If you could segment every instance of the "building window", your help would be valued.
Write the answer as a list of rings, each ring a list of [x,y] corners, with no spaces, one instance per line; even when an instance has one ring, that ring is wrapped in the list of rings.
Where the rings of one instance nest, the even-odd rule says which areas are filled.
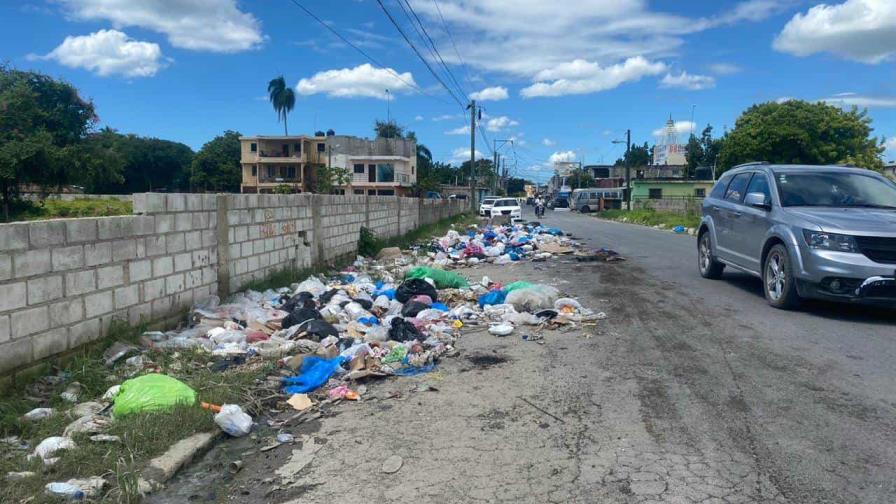
[[[414,175],[415,173],[415,166],[412,165],[411,168],[411,175]]]
[[[395,177],[394,164],[389,163],[376,164],[376,174],[377,182],[395,182]]]
[[[705,197],[705,188],[695,188],[694,191],[694,196],[697,197],[701,197],[701,198]]]
[[[301,143],[294,143],[293,147],[294,149],[294,154],[297,155],[301,154]]]
[[[251,168],[251,173],[252,177],[257,177],[257,165],[252,165]]]
[[[279,174],[280,178],[285,178],[287,175],[287,168],[286,166],[283,166],[279,167]]]
[[[380,196],[393,196],[395,195],[395,191],[390,189],[388,190],[379,190],[377,194]]]
[[[317,146],[317,151],[320,152],[325,152],[326,148],[324,143],[318,143]]]
[[[365,190],[363,189],[354,189],[353,194],[358,195],[363,195],[365,194]]]
[[[662,199],[662,189],[660,188],[649,188],[649,199]]]
[[[267,169],[267,178],[271,179],[275,177],[275,167],[271,166],[268,166]]]
[[[251,152],[257,152],[257,143],[252,143],[251,142],[250,147]]]
[[[372,189],[368,189],[367,194],[369,196],[375,196],[376,194],[376,190]]]
[[[354,174],[364,174],[365,172],[365,165],[363,164],[354,164],[353,167]]]
[[[287,178],[291,179],[295,179],[296,177],[296,167],[294,166],[289,166],[287,169]]]

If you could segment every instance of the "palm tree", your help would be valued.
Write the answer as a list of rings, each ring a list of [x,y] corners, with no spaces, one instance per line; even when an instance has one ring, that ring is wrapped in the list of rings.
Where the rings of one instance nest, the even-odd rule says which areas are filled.
[[[287,121],[287,114],[294,109],[295,101],[295,94],[292,88],[288,87],[282,75],[270,81],[268,87],[269,99],[278,115],[278,122],[282,116],[284,124],[284,134],[288,136]]]

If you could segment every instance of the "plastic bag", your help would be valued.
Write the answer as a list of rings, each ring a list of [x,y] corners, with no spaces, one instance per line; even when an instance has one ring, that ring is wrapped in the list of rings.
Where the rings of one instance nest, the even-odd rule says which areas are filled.
[[[54,457],[57,451],[77,448],[73,440],[67,437],[57,436],[45,438],[35,449],[33,456],[39,457],[45,464],[53,464],[56,460]]]
[[[307,308],[303,306],[300,306],[294,310],[282,320],[281,325],[282,328],[288,328],[306,321],[314,319],[322,319],[323,317],[321,313],[317,310],[312,308]]]
[[[312,320],[300,326],[300,332],[305,333],[305,337],[310,338],[316,338],[319,340],[331,336],[338,337],[338,330],[330,323],[324,320]]]
[[[423,340],[422,336],[416,327],[416,326],[400,317],[396,317],[391,320],[391,325],[389,331],[389,338],[395,341],[403,342],[413,340]]]
[[[582,307],[580,303],[576,300],[571,298],[559,298],[554,303],[554,310],[558,311],[558,312],[567,314],[582,311]]]
[[[182,382],[166,375],[160,374],[149,374],[125,381],[114,401],[113,416],[120,417],[135,413],[169,409],[177,405],[191,405],[196,403],[196,395],[195,391]]]
[[[316,277],[312,276],[300,283],[293,292],[309,292],[315,296],[319,296],[324,293],[327,289],[326,285]]]
[[[409,270],[405,275],[405,279],[418,279],[431,278],[435,283],[436,287],[441,289],[446,288],[464,288],[469,286],[468,282],[464,277],[452,272],[439,269],[422,266],[418,266]]]
[[[513,262],[513,260],[509,254],[504,254],[495,259],[494,264],[499,265],[509,264],[509,263]]]
[[[523,281],[518,281],[506,285],[503,289],[505,293],[509,293],[519,289],[531,288],[533,284],[529,282]]]
[[[503,304],[505,301],[506,295],[503,291],[499,290],[492,290],[478,298],[478,303],[481,308],[488,305],[494,305]]]
[[[405,303],[413,297],[417,295],[427,295],[434,301],[438,301],[438,295],[436,289],[429,283],[422,279],[413,278],[405,281],[400,285],[396,291],[395,299],[401,303]]]
[[[214,422],[226,433],[234,437],[241,437],[246,435],[251,431],[253,423],[252,418],[241,409],[238,405],[224,404],[219,412],[214,416]]]
[[[533,311],[553,307],[553,303],[557,298],[559,293],[556,288],[543,285],[533,285],[532,287],[524,289],[518,289],[508,294],[506,298],[506,303],[513,305],[517,310],[524,311]]]
[[[282,381],[286,386],[284,389],[287,394],[305,393],[312,392],[327,382],[332,375],[338,370],[343,360],[340,356],[332,359],[326,359],[314,356],[307,356],[302,362],[299,375],[292,377],[286,378]]]
[[[429,307],[428,305],[418,302],[414,301],[410,301],[405,304],[400,314],[404,317],[414,317],[423,310],[427,310]]]
[[[489,328],[489,333],[498,336],[506,336],[512,333],[514,328],[511,324],[504,324],[494,325]]]

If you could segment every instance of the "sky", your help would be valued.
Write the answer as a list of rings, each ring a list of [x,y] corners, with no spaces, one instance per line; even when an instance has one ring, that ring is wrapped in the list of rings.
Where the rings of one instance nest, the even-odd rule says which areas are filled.
[[[101,125],[125,132],[183,142],[195,149],[227,129],[250,135],[277,135],[284,131],[266,97],[267,82],[281,74],[297,93],[296,107],[287,118],[290,134],[308,134],[331,128],[340,134],[372,137],[374,120],[390,118],[415,133],[439,161],[457,163],[470,157],[469,119],[463,106],[473,97],[484,110],[475,151],[490,159],[495,140],[513,175],[543,182],[551,176],[553,161],[581,161],[586,164],[613,163],[624,151],[624,145],[612,143],[631,129],[633,143],[653,142],[670,115],[675,120],[681,143],[710,123],[718,135],[733,127],[739,114],[754,103],[787,99],[822,100],[844,107],[867,107],[876,135],[888,139],[885,160],[896,159],[896,3],[892,0],[831,0],[826,4],[803,0],[683,1],[675,0],[576,0],[573,8],[539,0],[380,0],[305,0],[26,0],[0,3],[0,60],[18,69],[37,70],[70,82],[95,104]],[[421,54],[420,59],[387,15],[387,11]],[[310,10],[323,25],[299,8]]]

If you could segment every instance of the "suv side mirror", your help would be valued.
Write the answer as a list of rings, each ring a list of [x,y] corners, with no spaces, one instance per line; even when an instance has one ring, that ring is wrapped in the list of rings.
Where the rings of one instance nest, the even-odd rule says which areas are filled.
[[[769,202],[764,193],[754,192],[752,193],[748,193],[745,198],[745,204],[749,206],[766,209],[767,210],[771,208],[770,200]]]

